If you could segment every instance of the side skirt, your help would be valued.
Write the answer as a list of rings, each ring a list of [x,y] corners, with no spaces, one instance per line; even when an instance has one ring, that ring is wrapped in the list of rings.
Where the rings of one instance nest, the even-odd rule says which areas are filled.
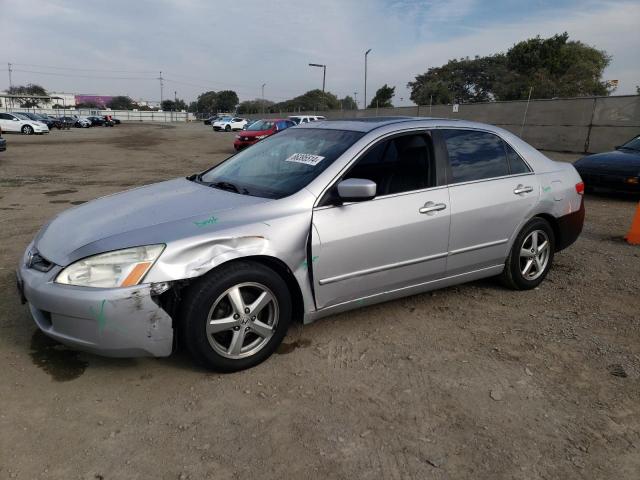
[[[344,312],[365,306],[376,304],[425,292],[472,281],[488,277],[499,275],[504,269],[504,264],[500,264],[473,271],[447,277],[415,285],[376,294],[352,300],[331,306],[306,314],[303,322],[307,324],[324,317]]]

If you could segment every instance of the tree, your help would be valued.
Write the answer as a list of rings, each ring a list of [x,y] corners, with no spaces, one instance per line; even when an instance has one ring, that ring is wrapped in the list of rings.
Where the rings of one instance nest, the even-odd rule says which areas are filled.
[[[188,107],[188,111],[193,113],[198,112],[198,103],[195,101],[192,102],[191,101]]]
[[[197,99],[197,107],[199,112],[217,112],[217,93],[214,91],[208,91],[199,95]]]
[[[42,99],[36,97],[43,96],[48,96],[47,91],[40,85],[28,83],[27,85],[15,86],[10,87],[6,92],[10,95],[20,95],[25,97],[17,100],[22,108],[29,108],[38,107],[40,103],[44,103]]]
[[[238,114],[256,114],[264,112],[268,112],[271,106],[274,105],[274,102],[264,99],[255,99],[241,102],[238,106],[237,111]]]
[[[386,108],[393,107],[391,100],[395,94],[395,87],[391,87],[385,84],[379,89],[378,89],[375,95],[372,99],[370,104],[367,108]]]
[[[107,103],[107,107],[113,110],[129,110],[133,109],[135,105],[133,101],[127,96],[115,96]]]
[[[536,98],[544,98],[598,95],[607,95],[612,91],[602,79],[602,73],[612,58],[607,53],[577,41],[569,41],[568,34],[564,33],[545,39],[538,37],[517,43],[506,52],[484,57],[454,59],[439,67],[430,68],[423,74],[416,76],[414,81],[408,83],[411,93],[411,100],[418,104],[441,103],[466,102],[484,102],[494,100],[515,100],[526,99],[532,87]]]
[[[270,112],[290,111],[288,112],[301,111],[311,111],[337,109],[340,109],[340,103],[336,95],[335,95],[330,92],[323,93],[321,89],[313,89],[295,98],[274,104],[270,108]]]
[[[347,95],[342,99],[340,100],[342,109],[345,110],[356,110],[358,109],[357,105],[355,101],[351,96]]]
[[[164,100],[161,105],[161,109],[164,111],[178,111],[185,110],[187,107],[185,102],[180,99],[174,100]]]
[[[235,91],[229,90],[225,90],[217,92],[217,102],[218,110],[224,112],[234,112],[239,102],[238,96]]]

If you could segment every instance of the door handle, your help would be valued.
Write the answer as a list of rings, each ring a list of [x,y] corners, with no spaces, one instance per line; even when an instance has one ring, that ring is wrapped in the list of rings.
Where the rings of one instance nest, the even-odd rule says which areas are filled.
[[[424,204],[424,206],[419,209],[419,213],[424,214],[435,213],[436,211],[440,211],[446,209],[446,204],[442,203],[437,204],[433,202],[429,201]]]
[[[517,195],[527,193],[529,193],[533,191],[533,187],[529,186],[524,186],[521,184],[520,184],[514,189],[513,193]]]

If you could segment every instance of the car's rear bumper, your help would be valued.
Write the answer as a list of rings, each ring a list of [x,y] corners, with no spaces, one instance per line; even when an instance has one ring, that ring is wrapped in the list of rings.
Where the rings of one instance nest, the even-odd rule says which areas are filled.
[[[22,262],[17,271],[17,282],[22,299],[28,303],[30,312],[37,326],[44,333],[62,343],[83,351],[111,357],[168,356],[173,350],[173,334],[172,319],[153,299],[150,285],[111,289],[78,287],[54,283],[54,278],[62,268],[57,266],[45,273],[28,267]]]
[[[582,199],[578,210],[570,214],[557,218],[557,226],[556,251],[562,250],[573,244],[577,240],[583,229],[585,214],[584,199]]]

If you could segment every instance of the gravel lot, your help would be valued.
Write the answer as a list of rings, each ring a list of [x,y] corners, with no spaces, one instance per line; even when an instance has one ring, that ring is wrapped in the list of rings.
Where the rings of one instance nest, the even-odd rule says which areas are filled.
[[[0,155],[0,388],[0,478],[39,479],[210,479],[243,478],[278,479],[320,478],[411,479],[636,479],[640,477],[640,249],[622,242],[638,199],[600,195],[586,196],[587,219],[584,232],[576,244],[556,256],[554,268],[538,290],[511,292],[489,279],[334,316],[305,327],[294,326],[279,353],[255,369],[231,375],[214,374],[194,367],[183,351],[165,359],[109,359],[73,352],[41,336],[15,293],[14,268],[22,252],[41,225],[58,212],[87,200],[140,185],[189,174],[221,161],[232,152],[233,134],[215,133],[201,125],[122,125],[116,127],[53,132],[44,137],[7,135],[8,150]],[[556,159],[573,160],[577,155],[548,154]]]

